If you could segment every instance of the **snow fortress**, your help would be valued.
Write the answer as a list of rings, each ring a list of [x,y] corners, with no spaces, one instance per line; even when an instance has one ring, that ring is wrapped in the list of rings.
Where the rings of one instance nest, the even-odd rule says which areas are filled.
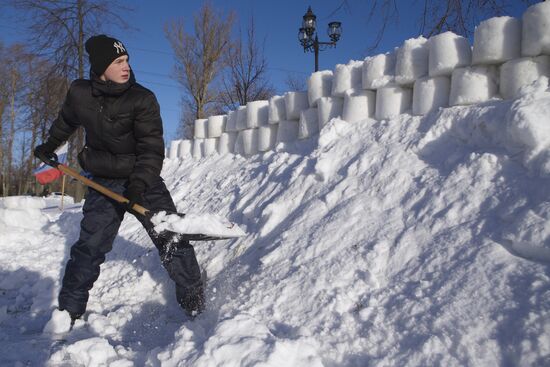
[[[368,119],[385,120],[407,112],[419,116],[451,106],[477,104],[497,99],[513,100],[519,97],[523,88],[529,86],[543,76],[550,77],[550,33],[547,26],[550,22],[550,2],[541,2],[529,7],[520,19],[505,16],[486,19],[476,27],[472,47],[467,39],[451,32],[446,32],[427,38],[409,39],[390,52],[367,57],[363,60],[336,65],[334,69],[312,73],[307,80],[307,91],[291,91],[264,101],[252,101],[224,115],[211,116],[206,119],[196,119],[194,127],[194,139],[182,148],[182,140],[173,141],[166,151],[167,158],[203,157],[207,154],[238,154],[249,156],[272,149],[284,150],[287,145],[301,139],[315,139],[321,129],[333,119],[339,117],[349,122],[357,122]],[[211,149],[214,143],[207,139],[216,139],[216,149]]]

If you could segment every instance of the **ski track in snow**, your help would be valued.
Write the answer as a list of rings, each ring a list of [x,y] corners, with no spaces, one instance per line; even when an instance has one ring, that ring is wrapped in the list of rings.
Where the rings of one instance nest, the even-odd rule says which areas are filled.
[[[54,308],[69,247],[77,238],[81,214],[77,206],[61,213],[54,209],[0,209],[0,365],[169,366],[539,366],[550,364],[550,174],[548,137],[539,129],[550,92],[537,90],[515,102],[493,101],[479,106],[446,108],[421,118],[408,115],[385,121],[367,120],[352,124],[333,118],[318,137],[246,159],[230,155],[191,160],[166,160],[163,175],[180,212],[215,213],[239,224],[250,235],[236,240],[198,243],[195,247],[200,264],[208,270],[208,310],[194,320],[186,318],[175,301],[174,289],[147,235],[136,220],[128,215],[91,293],[85,322],[78,322],[64,343],[55,342],[60,336],[41,333]]]

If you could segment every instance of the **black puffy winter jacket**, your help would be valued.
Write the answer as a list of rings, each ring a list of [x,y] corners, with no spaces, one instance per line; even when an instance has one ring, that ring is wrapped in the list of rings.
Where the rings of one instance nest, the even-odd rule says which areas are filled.
[[[58,145],[67,140],[72,133],[80,126],[84,127],[86,135],[85,146],[78,156],[81,167],[96,177],[140,179],[148,186],[160,175],[164,156],[163,130],[159,106],[153,93],[136,82],[132,72],[129,81],[123,84],[102,81],[92,73],[90,80],[78,79],[72,83],[60,112],[49,131],[49,140]]]

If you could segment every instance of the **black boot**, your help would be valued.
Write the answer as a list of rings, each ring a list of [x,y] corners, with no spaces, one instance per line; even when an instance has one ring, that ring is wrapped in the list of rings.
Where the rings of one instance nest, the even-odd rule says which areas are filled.
[[[202,284],[198,286],[193,288],[189,288],[185,290],[176,289],[177,300],[180,305],[186,312],[190,316],[194,317],[203,312],[205,308],[205,303],[204,288]]]

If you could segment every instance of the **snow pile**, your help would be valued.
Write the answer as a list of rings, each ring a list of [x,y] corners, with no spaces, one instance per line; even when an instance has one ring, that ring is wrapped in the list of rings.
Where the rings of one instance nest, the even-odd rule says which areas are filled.
[[[143,227],[128,214],[95,284],[82,322],[58,343],[59,337],[43,331],[47,323],[59,321],[52,315],[69,246],[78,238],[81,213],[77,210],[25,208],[36,213],[36,219],[15,208],[3,209],[12,220],[0,230],[0,365],[227,366],[413,366],[546,365],[550,358],[550,275],[550,130],[546,119],[550,112],[549,80],[543,77],[521,90],[517,101],[492,100],[480,105],[448,107],[421,117],[404,114],[384,120],[367,119],[355,124],[333,117],[315,137],[289,146],[293,153],[279,149],[249,158],[230,155],[206,157],[200,160],[165,160],[163,175],[180,213],[212,213],[236,223],[248,233],[244,238],[194,244],[200,264],[208,272],[207,311],[193,320],[184,316],[175,299],[174,287]]]
[[[244,231],[235,224],[230,222],[226,219],[218,215],[212,214],[202,214],[186,213],[184,217],[176,214],[168,214],[164,211],[154,215],[151,220],[155,226],[154,228],[157,233],[167,230],[172,232],[184,234],[201,234],[228,237],[241,237],[246,235]]]
[[[550,16],[550,2],[540,2],[529,7],[522,16],[522,38],[521,43],[523,56],[537,56],[541,54],[550,54],[550,35],[548,31]]]

